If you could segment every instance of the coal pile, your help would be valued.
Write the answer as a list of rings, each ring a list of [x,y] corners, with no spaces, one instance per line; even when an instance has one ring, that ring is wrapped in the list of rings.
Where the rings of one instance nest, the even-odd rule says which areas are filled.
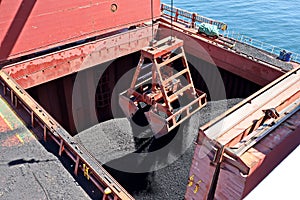
[[[162,138],[156,139],[152,136],[148,126],[141,127],[137,128],[134,124],[130,123],[126,118],[114,119],[96,125],[74,136],[87,150],[91,152],[96,159],[110,172],[115,179],[137,199],[183,199],[185,193],[190,166],[191,164],[195,146],[194,142],[197,136],[199,127],[210,121],[214,118],[242,100],[243,99],[231,99],[211,102],[194,115],[177,129]]]
[[[129,122],[126,118],[122,118],[118,119],[115,119],[103,122],[83,131],[75,136],[78,142],[84,145],[87,150],[92,153],[95,158],[97,158],[100,163],[105,163],[111,160],[118,158],[135,151],[135,148],[133,138],[130,133],[132,133],[132,129]]]

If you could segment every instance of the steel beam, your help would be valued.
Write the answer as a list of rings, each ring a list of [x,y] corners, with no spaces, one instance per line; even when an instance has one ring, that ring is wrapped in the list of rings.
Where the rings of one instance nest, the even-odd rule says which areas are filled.
[[[187,187],[186,198],[209,199],[216,198],[226,194],[226,199],[235,197],[239,200],[261,181],[265,177],[295,146],[299,145],[299,135],[295,130],[299,125],[299,114],[299,98],[300,68],[290,71],[246,99],[213,121],[201,127],[199,133],[195,152],[190,172],[190,177],[193,176],[203,181],[202,188],[205,188],[203,192],[196,192],[189,186]],[[272,110],[278,112],[276,115],[268,115],[264,110]]]
[[[220,44],[210,39],[205,38],[196,34],[196,30],[192,30],[181,25],[176,24],[173,28],[173,32],[176,37],[180,39],[184,40],[184,47],[186,52],[207,62],[217,66],[228,71],[262,86],[266,85],[272,81],[279,77],[286,72],[278,67],[274,66],[246,55],[240,54],[234,51],[228,46]],[[161,28],[158,34],[160,38],[164,38],[170,34],[170,28],[171,26],[166,23],[161,23]]]
[[[46,127],[46,131],[49,135],[59,146],[59,155],[62,155],[62,152],[64,152],[74,161],[76,166],[78,167],[80,161],[87,166],[90,170],[90,174],[91,180],[100,190],[105,187],[109,187],[112,192],[112,196],[116,199],[125,200],[133,200],[134,198],[112,177],[101,165],[88,151],[74,140],[69,133],[46,112],[25,90],[12,79],[9,75],[2,71],[0,71],[0,81],[8,88],[9,88],[18,99],[25,110],[29,113],[29,117],[32,119],[33,118],[41,122],[36,124],[37,125],[39,124],[42,128]],[[11,99],[7,98],[9,100]]]
[[[150,26],[136,29],[88,43],[50,54],[45,55],[18,63],[6,66],[2,69],[11,76],[25,89],[56,79],[105,62],[110,61],[122,56],[135,52],[148,45],[152,38],[152,30]],[[158,25],[154,25],[154,28],[157,32]]]

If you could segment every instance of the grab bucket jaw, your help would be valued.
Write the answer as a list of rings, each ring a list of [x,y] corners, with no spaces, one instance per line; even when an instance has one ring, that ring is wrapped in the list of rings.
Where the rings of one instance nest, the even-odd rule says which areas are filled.
[[[201,90],[196,90],[198,97],[188,104],[180,108],[170,116],[166,117],[164,116],[159,113],[163,113],[157,109],[153,108],[149,111],[145,113],[147,119],[156,138],[162,137],[171,131],[176,127],[182,123],[207,104],[206,94],[200,91]]]
[[[124,113],[125,114],[127,118],[131,119],[134,115],[138,110],[137,104],[136,106],[134,102],[135,101],[133,101],[129,98],[124,95],[120,94],[119,99],[119,105],[121,105],[121,108]]]

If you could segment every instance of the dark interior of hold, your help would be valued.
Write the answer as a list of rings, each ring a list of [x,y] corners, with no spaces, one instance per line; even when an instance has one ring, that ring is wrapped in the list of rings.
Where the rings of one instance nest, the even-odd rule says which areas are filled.
[[[98,65],[83,71],[60,78],[27,90],[31,96],[65,128],[71,135],[75,135],[79,132],[88,128],[98,123],[117,117],[124,117],[119,106],[118,99],[118,94],[129,88],[135,68],[138,62],[140,53],[134,53],[115,60]],[[213,101],[225,99],[238,98],[245,98],[261,88],[261,86],[232,73],[190,55],[187,55],[192,76],[195,87],[206,93],[209,101]],[[175,63],[175,69],[179,67],[178,63]]]
[[[135,68],[139,62],[140,53],[134,53],[109,62],[104,63],[93,67],[29,89],[27,90],[31,96],[65,128],[72,136],[99,123],[110,119],[124,116],[119,106],[118,99],[118,94],[129,88]],[[190,55],[187,55],[187,57],[194,84],[196,88],[206,93],[209,101],[214,101],[235,98],[245,98],[262,87],[254,83]],[[149,186],[154,176],[154,172],[140,173],[129,173],[117,170],[109,166],[126,164],[126,162],[135,163],[138,169],[140,162],[147,162],[151,168],[151,163],[157,163],[157,161],[147,157],[140,159],[136,159],[129,154],[102,165],[115,178],[119,181],[121,185],[131,193],[150,190]],[[151,138],[142,139],[134,137],[135,147],[137,153],[142,152],[151,152],[166,146],[170,141],[174,140],[175,134],[179,141],[174,143],[175,147],[171,146],[167,153],[155,159],[163,160],[169,153],[181,155],[181,149],[182,133],[176,129],[159,139]],[[149,129],[149,125],[145,121],[144,113],[137,112],[134,120],[145,127]],[[174,68],[178,71],[180,70],[181,62],[174,62]],[[134,133],[135,136],[140,133]],[[175,148],[176,152],[173,152]]]

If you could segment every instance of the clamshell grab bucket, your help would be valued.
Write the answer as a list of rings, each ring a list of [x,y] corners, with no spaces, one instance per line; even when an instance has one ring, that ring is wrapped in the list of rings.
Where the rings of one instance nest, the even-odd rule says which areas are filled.
[[[159,41],[152,46],[146,47],[141,50],[141,56],[132,81],[130,88],[126,91],[120,94],[119,101],[121,107],[126,116],[131,119],[139,109],[144,109],[146,106],[151,107],[144,112],[146,118],[150,125],[155,137],[160,137],[168,133],[187,119],[207,104],[206,94],[194,88],[194,86],[191,75],[185,55],[183,47],[183,41],[176,38],[168,37]],[[180,62],[182,65],[178,66]]]

